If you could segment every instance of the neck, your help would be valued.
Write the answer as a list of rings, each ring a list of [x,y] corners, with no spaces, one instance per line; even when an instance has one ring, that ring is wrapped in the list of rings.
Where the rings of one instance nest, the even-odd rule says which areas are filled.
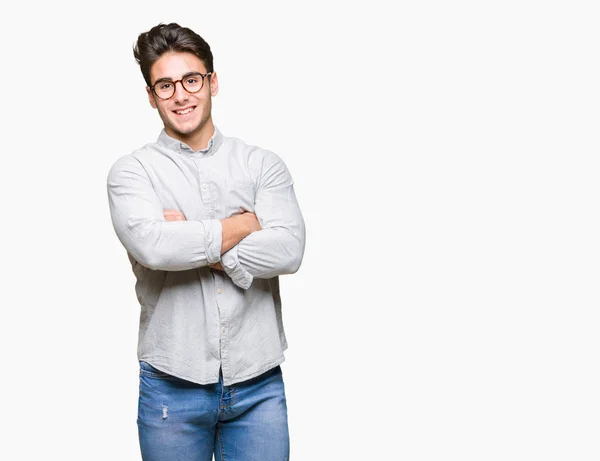
[[[212,118],[209,118],[204,124],[192,133],[180,133],[174,132],[165,126],[165,130],[169,136],[183,142],[195,151],[206,149],[211,138],[214,134],[215,130]]]

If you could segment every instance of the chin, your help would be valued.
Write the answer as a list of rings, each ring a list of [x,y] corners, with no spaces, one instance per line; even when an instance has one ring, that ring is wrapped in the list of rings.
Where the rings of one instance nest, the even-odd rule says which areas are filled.
[[[187,135],[193,133],[197,131],[201,128],[202,124],[198,122],[194,122],[196,123],[188,123],[180,125],[181,124],[171,124],[171,129],[176,132]]]

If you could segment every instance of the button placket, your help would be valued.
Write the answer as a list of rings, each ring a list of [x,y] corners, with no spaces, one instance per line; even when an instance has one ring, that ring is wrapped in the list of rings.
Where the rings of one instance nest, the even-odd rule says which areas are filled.
[[[202,198],[202,200],[205,204],[210,203],[213,201],[213,197],[212,192],[210,185],[206,182],[202,182],[200,185],[200,189]]]
[[[229,338],[228,334],[229,328],[229,314],[227,311],[226,304],[222,297],[225,292],[224,289],[224,275],[219,271],[214,271],[214,276],[215,296],[218,308],[219,316],[219,337],[221,365],[224,375],[228,375],[229,371]]]

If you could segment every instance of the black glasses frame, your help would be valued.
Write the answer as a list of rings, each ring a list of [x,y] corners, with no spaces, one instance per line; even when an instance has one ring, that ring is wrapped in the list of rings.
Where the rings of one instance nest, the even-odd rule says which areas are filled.
[[[197,93],[203,89],[205,77],[212,75],[213,72],[209,72],[205,74],[198,72],[196,73],[189,74],[179,79],[174,81],[166,80],[160,80],[150,87],[152,91],[159,99],[163,100],[167,100],[173,97],[175,93],[176,89],[176,85],[179,81],[181,84],[183,89],[187,92],[191,94]],[[160,83],[168,83],[173,83],[173,90],[172,94],[168,98],[164,98],[158,95],[154,87]],[[189,91],[186,87],[184,83],[185,78],[194,77],[199,75],[202,79],[202,84],[198,90],[194,91]]]

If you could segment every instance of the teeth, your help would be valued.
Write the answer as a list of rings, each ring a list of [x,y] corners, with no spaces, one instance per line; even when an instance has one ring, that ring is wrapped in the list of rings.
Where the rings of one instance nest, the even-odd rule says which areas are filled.
[[[176,111],[176,113],[180,115],[184,115],[188,113],[189,113],[195,109],[192,107],[191,107],[187,109],[182,111]]]

